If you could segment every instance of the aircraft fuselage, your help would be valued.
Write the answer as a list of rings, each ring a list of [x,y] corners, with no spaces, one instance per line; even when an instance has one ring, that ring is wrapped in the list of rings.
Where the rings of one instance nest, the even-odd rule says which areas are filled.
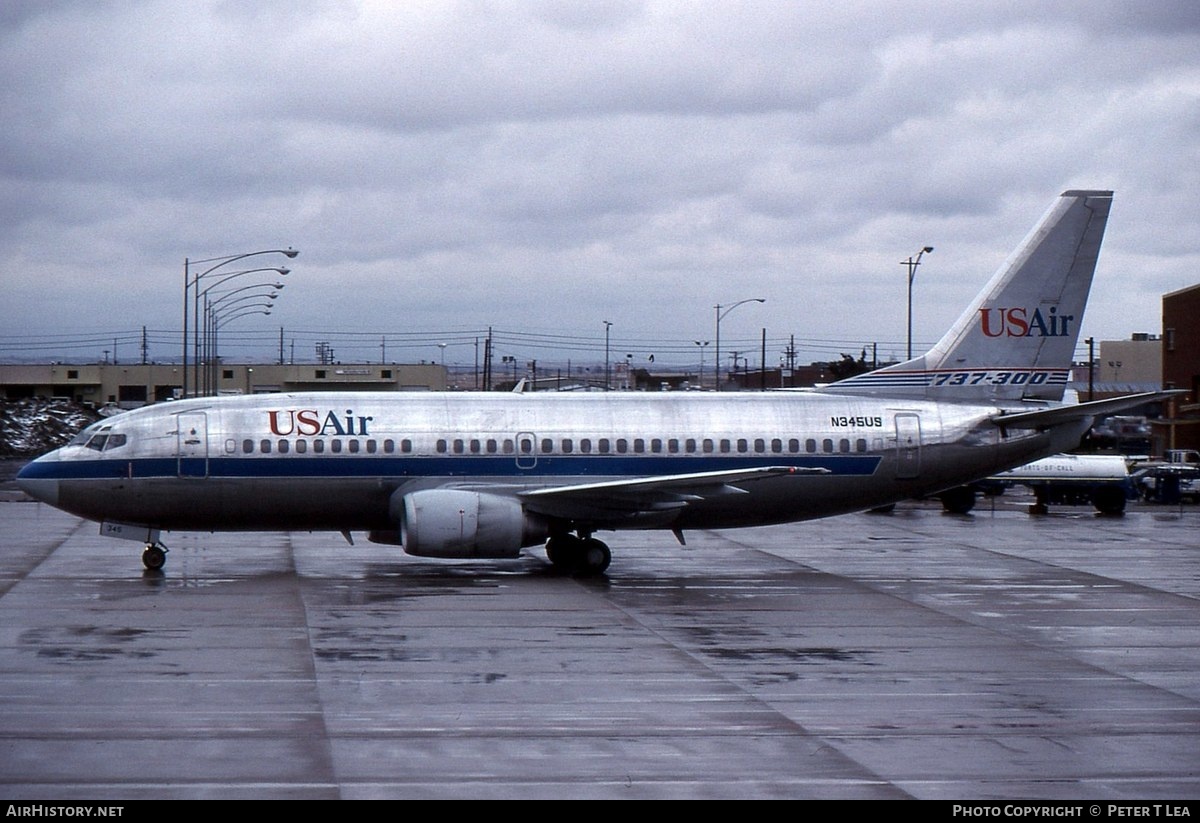
[[[22,482],[58,507],[90,519],[140,524],[159,529],[224,530],[304,529],[395,530],[394,495],[430,488],[485,488],[491,493],[516,495],[526,490],[611,480],[766,467],[794,467],[799,473],[768,477],[680,507],[658,506],[631,516],[602,512],[573,521],[595,528],[722,528],[801,520],[868,508],[953,487],[1074,445],[1082,430],[1078,424],[1048,431],[1003,432],[988,419],[1001,410],[995,405],[965,405],[830,394],[780,392],[727,394],[670,393],[494,394],[440,393],[307,393],[181,401],[120,414],[91,429],[92,437],[39,459],[22,472]]]

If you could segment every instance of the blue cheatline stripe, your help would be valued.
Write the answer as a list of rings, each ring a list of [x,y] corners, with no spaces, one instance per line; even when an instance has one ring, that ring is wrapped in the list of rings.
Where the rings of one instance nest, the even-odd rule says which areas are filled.
[[[208,459],[207,476],[216,478],[457,477],[527,478],[596,476],[611,477],[639,477],[776,466],[827,469],[832,475],[861,476],[873,474],[882,459],[878,454],[860,455],[837,454],[833,455],[756,455],[632,456],[616,455],[540,456],[533,468],[519,468],[514,455],[468,456],[392,457],[387,456],[215,457]],[[57,480],[177,477],[180,471],[177,458],[122,459],[33,462],[20,472],[21,478]],[[186,459],[186,473],[190,476],[202,475],[201,459]]]

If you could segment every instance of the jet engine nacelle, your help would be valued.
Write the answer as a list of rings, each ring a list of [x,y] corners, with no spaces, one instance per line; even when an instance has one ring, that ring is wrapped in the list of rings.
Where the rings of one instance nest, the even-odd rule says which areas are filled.
[[[403,496],[400,517],[400,537],[405,553],[417,556],[445,558],[515,558],[522,547],[540,544],[547,539],[549,532],[548,524],[540,518],[527,514],[518,500],[497,495],[450,489],[436,489],[412,492]]]

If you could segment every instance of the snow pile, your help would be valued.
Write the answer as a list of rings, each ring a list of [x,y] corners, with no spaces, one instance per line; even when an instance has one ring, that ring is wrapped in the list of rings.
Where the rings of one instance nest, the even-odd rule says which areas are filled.
[[[99,415],[90,408],[61,399],[51,400],[33,398],[0,401],[0,457],[32,457],[66,444],[76,432],[99,419]]]

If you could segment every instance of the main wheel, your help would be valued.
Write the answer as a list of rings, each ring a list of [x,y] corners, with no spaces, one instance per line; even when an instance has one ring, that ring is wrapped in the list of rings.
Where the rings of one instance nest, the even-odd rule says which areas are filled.
[[[602,574],[609,566],[611,562],[611,553],[608,546],[600,540],[590,538],[582,541],[581,563],[578,570],[580,574],[591,575]]]
[[[550,538],[545,547],[547,557],[553,566],[564,571],[572,571],[580,564],[582,552],[582,541],[571,535],[561,535]]]
[[[975,492],[970,488],[965,486],[948,490],[940,494],[939,497],[946,512],[956,514],[968,514],[975,506]]]

